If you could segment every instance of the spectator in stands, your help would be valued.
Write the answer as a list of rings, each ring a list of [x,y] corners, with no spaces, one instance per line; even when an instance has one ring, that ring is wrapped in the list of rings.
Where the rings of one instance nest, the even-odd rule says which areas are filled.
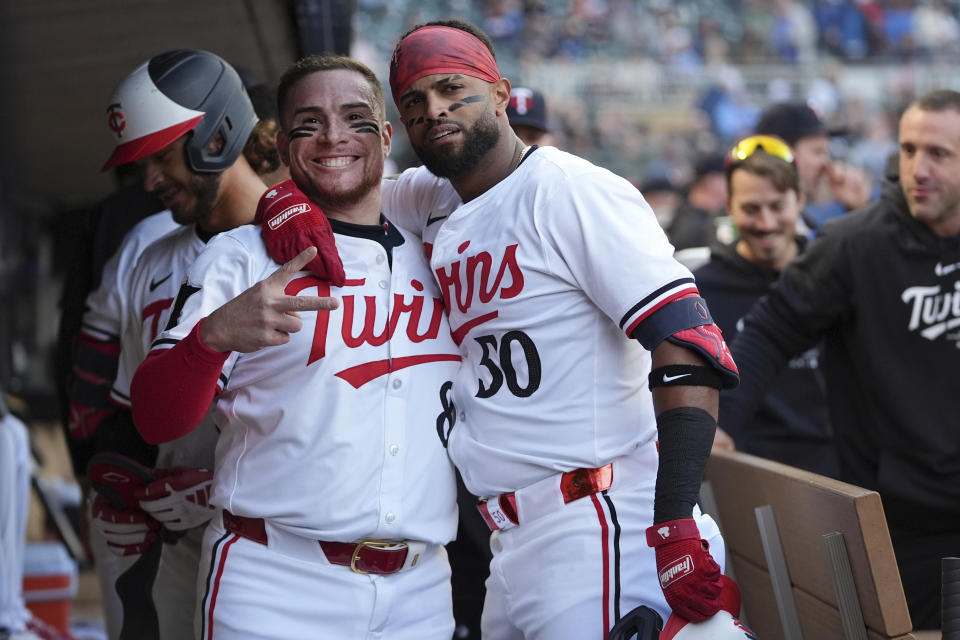
[[[541,92],[525,87],[513,87],[511,91],[510,100],[506,110],[511,127],[517,135],[526,145],[555,146],[554,140],[548,120],[545,98]]]
[[[806,248],[807,238],[795,233],[804,202],[797,169],[788,145],[780,139],[768,136],[751,136],[738,142],[727,157],[726,176],[728,190],[727,209],[739,239],[733,244],[714,243],[707,263],[694,272],[697,284],[725,338],[732,341],[737,334],[743,317],[754,303],[768,292],[778,279],[781,270]],[[832,477],[837,475],[836,457],[826,406],[824,383],[819,367],[821,346],[817,345],[791,361],[771,385],[754,416],[737,430],[727,429],[737,449]]]
[[[770,383],[788,361],[826,337],[824,371],[830,417],[834,428],[842,479],[881,494],[914,629],[939,628],[940,615],[941,557],[956,556],[960,545],[960,423],[957,400],[960,395],[960,378],[957,374],[960,316],[960,92],[940,89],[911,103],[899,120],[899,170],[890,174],[880,200],[827,224],[805,252],[784,268],[777,286],[753,306],[731,348],[741,373],[741,385],[722,399],[719,424],[736,432],[753,417]]]
[[[716,235],[715,220],[722,212],[727,198],[727,190],[723,154],[709,153],[699,158],[695,163],[693,180],[690,185],[685,201],[678,210],[667,232],[670,239],[676,250],[708,246]]]
[[[667,229],[674,217],[677,209],[682,201],[681,194],[668,178],[655,176],[647,179],[638,186],[644,198],[653,210],[661,227]]]
[[[871,186],[869,176],[863,171],[846,164],[832,161],[830,156],[829,141],[832,132],[805,102],[781,102],[769,106],[761,115],[756,127],[756,133],[781,137],[791,146],[799,173],[806,204],[803,214],[803,222],[814,231],[827,220],[867,204],[871,197]]]
[[[830,54],[854,60],[862,59],[868,52],[869,37],[867,20],[858,8],[846,0],[819,0],[814,4],[813,11],[819,34],[819,43],[822,49]]]

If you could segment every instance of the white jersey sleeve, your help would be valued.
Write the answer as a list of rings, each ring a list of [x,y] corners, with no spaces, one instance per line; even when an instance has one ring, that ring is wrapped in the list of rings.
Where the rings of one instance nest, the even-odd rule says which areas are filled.
[[[253,233],[249,228],[242,228],[244,233],[230,232],[220,234],[211,240],[188,269],[186,279],[180,287],[170,313],[169,328],[159,335],[152,345],[151,350],[168,349],[187,336],[199,321],[265,277],[264,268],[270,265],[278,268],[266,255],[260,240],[259,230]],[[225,363],[218,388],[222,388],[239,355],[233,351]]]
[[[129,309],[128,298],[130,276],[138,257],[148,245],[173,230],[179,227],[169,211],[163,211],[146,218],[133,227],[126,235],[121,245],[105,265],[103,271],[99,287],[88,295],[86,302],[87,310],[82,318],[81,332],[101,341],[118,341],[122,335]]]
[[[111,400],[127,409],[130,405],[130,384],[136,369],[146,356],[152,343],[169,322],[169,315],[189,267],[205,246],[204,241],[198,236],[194,225],[181,227],[153,243],[143,251],[131,273],[128,291],[129,300],[125,325],[121,339],[121,351],[117,375],[111,390]]]
[[[422,237],[425,243],[429,245],[443,221],[461,202],[459,196],[447,179],[436,177],[423,166],[405,170],[399,177],[382,180],[382,210],[385,216],[395,224]]]
[[[573,174],[547,191],[543,205],[535,207],[536,224],[543,242],[543,259],[549,270],[558,273],[566,272],[595,304],[628,336],[641,322],[667,303],[696,290],[693,274],[673,258],[673,249],[650,207],[636,188],[626,180],[598,167],[587,165],[582,173]]]

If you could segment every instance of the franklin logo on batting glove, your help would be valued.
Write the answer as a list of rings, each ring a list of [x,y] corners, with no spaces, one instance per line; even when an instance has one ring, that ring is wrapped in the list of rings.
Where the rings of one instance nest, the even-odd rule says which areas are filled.
[[[662,588],[667,588],[675,581],[693,572],[694,568],[693,563],[693,558],[689,555],[685,555],[676,563],[668,567],[659,574],[660,583]]]
[[[276,262],[282,264],[291,260],[304,250],[312,246],[316,247],[318,254],[305,268],[323,281],[338,287],[344,286],[346,280],[342,262],[338,252],[330,223],[326,216],[290,179],[278,184],[261,196],[253,223],[261,225],[261,234],[269,255]],[[282,206],[283,210],[276,212]]]
[[[302,213],[306,213],[312,209],[309,204],[301,203],[288,208],[284,210],[276,216],[270,219],[267,223],[271,230],[275,230],[293,217]]]

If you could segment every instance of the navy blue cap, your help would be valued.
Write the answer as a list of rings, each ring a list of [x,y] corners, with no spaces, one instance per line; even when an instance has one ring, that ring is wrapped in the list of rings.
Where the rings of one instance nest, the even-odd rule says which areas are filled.
[[[756,127],[755,133],[780,137],[792,146],[802,138],[813,135],[842,135],[845,131],[841,129],[829,129],[812,108],[804,102],[782,102],[771,105],[762,112]]]
[[[510,101],[506,109],[510,126],[527,126],[545,131],[549,131],[544,97],[542,93],[525,87],[514,87],[511,91]]]

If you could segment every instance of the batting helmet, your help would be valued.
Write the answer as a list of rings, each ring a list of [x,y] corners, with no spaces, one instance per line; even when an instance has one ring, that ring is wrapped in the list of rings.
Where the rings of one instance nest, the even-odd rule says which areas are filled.
[[[164,148],[187,132],[193,132],[186,146],[189,165],[196,172],[215,173],[224,171],[237,159],[258,119],[238,73],[221,58],[207,51],[188,49],[159,54],[140,66],[124,79],[116,89],[108,109],[108,125],[115,136],[115,147],[103,170],[143,158]],[[208,148],[219,133],[223,144],[214,149]]]
[[[724,575],[720,577],[724,584],[720,595],[721,609],[712,617],[697,623],[690,622],[674,614],[670,616],[660,636],[660,640],[757,640],[757,636],[746,626],[737,619],[740,609],[741,602],[739,589],[733,580]]]

